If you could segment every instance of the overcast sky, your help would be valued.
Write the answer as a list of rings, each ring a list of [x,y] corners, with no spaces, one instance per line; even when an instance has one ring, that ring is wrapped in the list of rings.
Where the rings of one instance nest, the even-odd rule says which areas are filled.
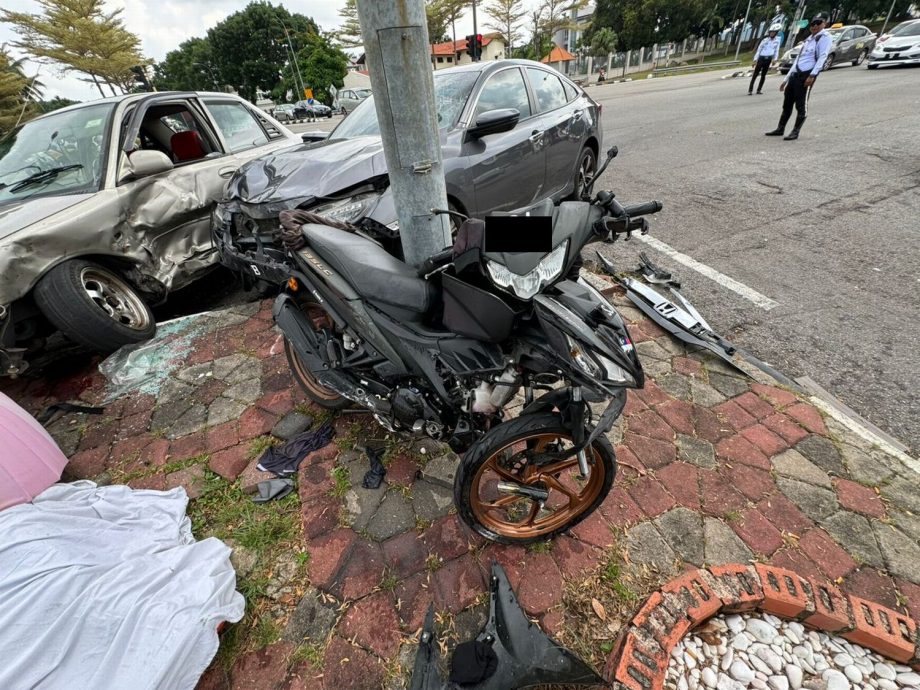
[[[229,15],[245,7],[248,0],[111,0],[106,6],[113,8],[124,8],[123,16],[127,29],[137,34],[140,38],[144,55],[158,61],[187,38],[205,35],[208,29]],[[99,96],[94,86],[82,82],[76,74],[61,75],[57,68],[47,65],[40,67],[39,78],[45,85],[46,98],[57,96],[78,100],[88,100]],[[345,0],[298,0],[290,2],[282,2],[289,11],[311,16],[324,32],[334,29],[341,23],[338,13]],[[3,0],[4,8],[16,11],[38,12],[38,6],[34,0]],[[472,32],[472,13],[468,11],[456,28],[458,37]],[[0,24],[0,44],[16,39],[8,24]],[[540,0],[524,0],[525,8],[536,6]],[[31,76],[38,66],[29,63],[27,73]],[[478,15],[480,25],[485,23],[481,11]]]

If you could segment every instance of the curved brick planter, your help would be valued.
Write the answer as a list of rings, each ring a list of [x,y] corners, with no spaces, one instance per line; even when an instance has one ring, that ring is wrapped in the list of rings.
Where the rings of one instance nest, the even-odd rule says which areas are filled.
[[[691,630],[717,614],[760,610],[780,617],[796,619],[810,627],[837,634],[894,660],[920,669],[920,640],[916,623],[912,618],[864,599],[843,593],[833,585],[800,576],[789,570],[758,564],[751,566],[734,564],[688,571],[663,586],[649,597],[620,637],[607,662],[604,676],[618,690],[662,690],[672,648]]]

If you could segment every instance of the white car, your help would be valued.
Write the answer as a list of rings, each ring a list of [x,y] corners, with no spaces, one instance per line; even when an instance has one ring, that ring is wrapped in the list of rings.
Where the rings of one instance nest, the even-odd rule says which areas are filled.
[[[889,34],[886,39],[878,44],[869,56],[867,67],[871,69],[886,65],[893,65],[920,64],[920,19],[901,23]]]

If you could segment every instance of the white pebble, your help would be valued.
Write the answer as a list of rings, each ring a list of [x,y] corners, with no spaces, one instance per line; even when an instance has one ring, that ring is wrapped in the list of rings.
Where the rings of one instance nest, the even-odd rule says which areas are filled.
[[[678,681],[677,686],[677,690],[689,690],[689,684],[685,676],[681,676]]]
[[[844,673],[851,682],[858,684],[863,681],[863,674],[855,664],[851,664],[844,668]]]
[[[789,690],[789,680],[784,676],[771,676],[767,682],[768,686],[773,690]]]
[[[850,682],[845,675],[835,669],[828,669],[823,673],[822,677],[826,684],[826,690],[850,690],[851,686]]]
[[[920,675],[912,671],[907,672],[899,672],[896,677],[897,683],[904,686],[915,686],[920,685]]]
[[[896,673],[894,669],[890,664],[884,663],[876,663],[874,666],[874,673],[881,678],[889,680],[894,680],[896,677]]]
[[[732,632],[737,633],[741,632],[745,627],[745,623],[741,616],[735,615],[731,615],[724,618],[725,622],[728,627]]]
[[[731,648],[735,650],[742,651],[747,650],[752,643],[749,637],[745,635],[738,635],[732,640],[731,644]]]
[[[757,641],[766,644],[770,644],[776,636],[777,632],[776,628],[761,620],[754,618],[750,618],[746,624],[746,630],[752,634]]]
[[[845,653],[838,653],[833,659],[835,665],[839,667],[844,668],[854,663],[853,658],[849,654]]]
[[[786,665],[785,671],[790,687],[794,690],[798,690],[801,688],[803,677],[803,672],[798,666],[792,665]]]
[[[701,677],[702,682],[709,688],[716,688],[717,682],[717,677],[715,672],[711,668],[707,667],[702,670]]]
[[[879,690],[897,690],[898,686],[894,681],[889,679],[883,678],[879,678],[876,683]]]
[[[722,658],[720,665],[721,670],[728,671],[732,664],[734,660],[734,655],[732,650],[728,650],[730,651]]]
[[[755,675],[751,668],[740,661],[735,661],[731,666],[729,670],[729,675],[734,679],[742,683],[749,683],[754,679]]]

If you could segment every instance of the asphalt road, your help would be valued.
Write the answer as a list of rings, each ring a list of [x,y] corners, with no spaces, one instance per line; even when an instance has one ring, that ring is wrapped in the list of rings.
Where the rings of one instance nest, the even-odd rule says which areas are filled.
[[[605,145],[617,144],[621,153],[596,187],[613,189],[623,201],[662,200],[665,209],[651,219],[653,237],[778,303],[769,311],[641,242],[619,243],[608,251],[619,268],[635,268],[639,250],[645,249],[653,260],[673,270],[685,286],[683,292],[717,330],[790,377],[807,375],[870,421],[916,451],[920,450],[920,308],[920,68],[873,70],[845,66],[819,76],[800,140],[792,143],[763,135],[777,124],[781,103],[780,76],[769,76],[763,96],[747,96],[747,78],[720,79],[721,72],[593,87],[589,93],[602,104]]]

